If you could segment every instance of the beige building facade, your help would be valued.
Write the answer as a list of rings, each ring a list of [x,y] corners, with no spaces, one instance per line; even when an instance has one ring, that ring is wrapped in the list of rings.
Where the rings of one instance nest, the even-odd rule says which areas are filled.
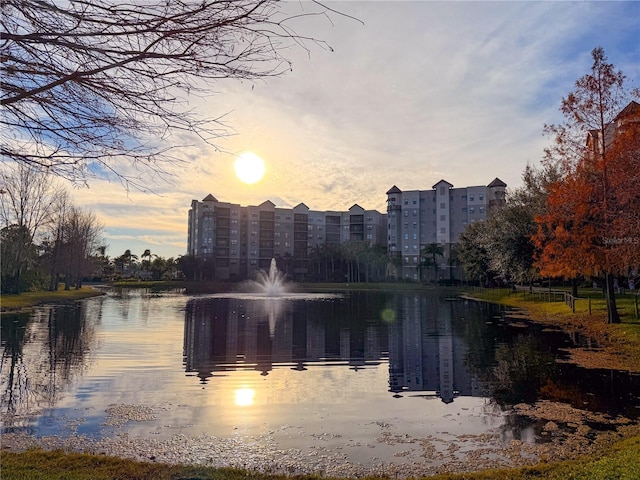
[[[212,263],[217,280],[239,280],[253,277],[257,270],[268,270],[272,258],[277,258],[290,277],[296,280],[304,280],[308,270],[307,265],[310,250],[317,246],[325,244],[342,244],[348,242],[367,242],[372,245],[387,245],[387,215],[374,210],[367,210],[356,204],[346,211],[323,211],[311,210],[303,202],[293,208],[276,207],[274,203],[268,200],[257,206],[245,206],[219,201],[210,194],[200,201],[192,200],[188,216],[188,254]]]
[[[394,275],[402,279],[419,281],[421,277],[422,250],[430,244],[441,245],[444,253],[441,257],[437,255],[438,268],[433,271],[434,280],[460,278],[452,253],[459,236],[469,223],[484,220],[491,211],[505,204],[506,184],[497,178],[485,186],[473,186],[457,188],[445,180],[440,180],[428,190],[413,190],[403,191],[394,185],[387,193],[388,236],[387,240],[389,255],[396,258]]]

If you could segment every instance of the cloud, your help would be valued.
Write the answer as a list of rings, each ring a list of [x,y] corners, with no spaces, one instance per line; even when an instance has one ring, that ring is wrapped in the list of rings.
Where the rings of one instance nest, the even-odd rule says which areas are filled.
[[[294,70],[281,77],[257,82],[222,81],[206,101],[193,102],[201,113],[215,117],[226,114],[223,121],[233,127],[233,135],[219,137],[216,149],[182,133],[171,138],[183,163],[163,165],[172,181],[167,183],[130,165],[125,168],[157,194],[126,193],[115,183],[93,182],[90,189],[75,192],[82,203],[95,209],[107,227],[111,240],[120,247],[126,240],[141,246],[166,242],[178,253],[183,253],[186,237],[187,212],[192,199],[202,199],[210,192],[221,201],[257,205],[268,199],[280,206],[294,206],[302,202],[314,210],[334,209],[344,210],[357,203],[365,208],[385,209],[385,193],[394,183],[402,189],[428,189],[442,177],[457,186],[486,184],[496,176],[515,187],[527,163],[537,163],[549,141],[542,136],[542,125],[560,121],[559,103],[591,65],[590,51],[601,44],[611,61],[635,81],[640,75],[640,48],[637,35],[640,2],[334,2],[330,6],[362,20],[364,25],[345,17],[332,16],[332,22],[300,20],[296,30],[327,40],[333,49],[290,50]],[[263,181],[250,187],[241,183],[233,175],[234,155],[248,149],[265,158],[268,172]]]

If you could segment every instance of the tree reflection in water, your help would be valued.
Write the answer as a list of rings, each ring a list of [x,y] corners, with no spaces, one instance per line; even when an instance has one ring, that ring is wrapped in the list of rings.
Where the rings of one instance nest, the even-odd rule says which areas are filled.
[[[99,302],[92,303],[80,302],[74,305],[51,306],[41,307],[30,313],[3,314],[1,321],[2,346],[3,350],[0,371],[0,399],[5,431],[26,427],[27,416],[44,408],[55,406],[60,395],[84,369],[88,354],[95,341],[95,327],[87,319],[98,320],[100,315]]]

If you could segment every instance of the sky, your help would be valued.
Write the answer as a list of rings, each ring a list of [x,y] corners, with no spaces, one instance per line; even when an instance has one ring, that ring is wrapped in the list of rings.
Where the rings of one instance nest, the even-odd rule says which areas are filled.
[[[309,17],[297,25],[297,32],[325,40],[332,48],[309,45],[309,51],[299,48],[287,52],[293,70],[280,77],[257,81],[224,80],[218,83],[208,101],[193,104],[206,116],[223,116],[231,134],[220,138],[216,148],[194,140],[175,137],[181,164],[169,166],[170,182],[148,176],[150,193],[125,189],[120,183],[91,179],[88,187],[71,190],[77,203],[94,211],[104,226],[104,237],[110,257],[119,256],[127,249],[140,256],[146,249],[165,258],[187,254],[187,214],[193,199],[201,200],[211,192],[219,201],[255,206],[269,199],[279,207],[292,207],[302,202],[313,210],[347,210],[355,204],[385,212],[386,191],[396,184],[401,190],[428,189],[442,178],[458,187],[487,184],[497,177],[516,189],[527,164],[538,165],[550,140],[542,134],[544,124],[561,123],[560,103],[579,77],[591,71],[591,50],[601,45],[610,61],[627,76],[627,86],[640,88],[640,2],[534,2],[330,1],[326,5],[349,16]],[[251,186],[238,181],[232,165],[239,152],[252,151],[264,160],[267,172],[261,181]],[[306,0],[290,5],[301,10],[311,8]]]

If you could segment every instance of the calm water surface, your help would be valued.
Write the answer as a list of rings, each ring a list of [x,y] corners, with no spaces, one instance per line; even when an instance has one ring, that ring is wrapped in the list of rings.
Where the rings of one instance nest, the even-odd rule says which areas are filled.
[[[336,295],[292,295],[281,298],[261,298],[244,294],[188,296],[178,292],[153,293],[145,289],[120,290],[70,306],[41,307],[29,315],[2,315],[1,409],[4,433],[24,431],[36,436],[81,434],[95,439],[127,433],[131,437],[168,438],[177,434],[265,439],[282,449],[340,448],[351,462],[398,461],[405,448],[393,436],[452,439],[494,431],[505,442],[516,439],[532,443],[545,441],[540,424],[511,413],[513,404],[560,399],[578,408],[638,418],[640,399],[640,378],[627,372],[583,369],[562,361],[573,342],[567,335],[518,322],[515,326],[504,321],[505,312],[498,307],[440,294],[354,292]],[[143,406],[143,418],[118,417],[113,407]]]

